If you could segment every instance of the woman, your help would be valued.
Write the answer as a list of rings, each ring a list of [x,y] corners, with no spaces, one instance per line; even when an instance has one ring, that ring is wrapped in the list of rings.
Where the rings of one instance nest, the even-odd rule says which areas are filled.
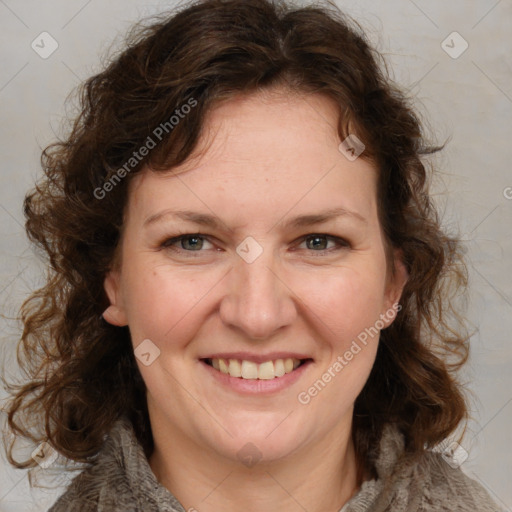
[[[405,98],[378,67],[378,56],[358,29],[335,10],[294,6],[262,0],[205,0],[132,35],[126,49],[105,70],[85,83],[81,113],[68,140],[44,151],[45,177],[25,201],[28,236],[46,251],[51,265],[47,284],[26,302],[22,311],[25,328],[21,341],[27,367],[34,368],[33,381],[16,390],[8,410],[11,431],[44,444],[45,448],[29,461],[10,461],[18,467],[36,466],[35,458],[48,458],[47,447],[86,466],[50,511],[155,511],[306,510],[310,512],[498,510],[484,489],[460,470],[456,461],[431,450],[468,418],[466,401],[452,373],[468,359],[467,334],[451,325],[451,292],[466,284],[457,241],[444,234],[429,198],[426,171],[419,157],[437,150],[424,141],[418,120]],[[38,437],[32,427],[44,424]]]

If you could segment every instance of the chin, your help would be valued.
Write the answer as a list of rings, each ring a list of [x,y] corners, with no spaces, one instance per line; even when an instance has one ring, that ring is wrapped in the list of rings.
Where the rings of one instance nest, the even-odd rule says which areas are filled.
[[[217,451],[221,450],[225,456],[238,462],[244,463],[246,458],[254,461],[257,459],[261,463],[278,461],[292,454],[302,444],[302,440],[298,438],[298,433],[295,428],[290,429],[290,425],[284,425],[288,420],[283,421],[285,416],[280,417],[279,421],[268,422],[268,424],[260,421],[256,426],[254,421],[250,425],[238,423],[236,426],[232,424],[229,430],[234,437],[224,436],[224,449],[219,448],[221,445],[217,442],[212,442],[212,447]],[[303,432],[303,426],[300,430]]]

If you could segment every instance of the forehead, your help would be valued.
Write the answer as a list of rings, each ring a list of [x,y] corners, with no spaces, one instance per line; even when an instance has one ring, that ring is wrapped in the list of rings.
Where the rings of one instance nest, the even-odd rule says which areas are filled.
[[[155,172],[144,169],[131,183],[130,202],[146,212],[158,205],[193,202],[211,208],[220,201],[229,200],[232,206],[263,214],[260,206],[267,204],[280,212],[295,205],[308,209],[318,206],[361,208],[368,216],[374,208],[375,198],[376,170],[372,164],[362,158],[350,162],[339,150],[340,141],[337,130],[339,110],[335,102],[321,94],[287,94],[274,92],[235,97],[216,106],[205,118],[202,135],[194,152],[184,163],[167,171]]]

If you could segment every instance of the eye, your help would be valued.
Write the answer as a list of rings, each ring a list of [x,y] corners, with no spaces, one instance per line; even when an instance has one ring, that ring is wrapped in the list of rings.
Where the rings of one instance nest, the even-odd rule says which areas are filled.
[[[305,242],[307,249],[312,249],[312,252],[324,252],[333,250],[337,250],[350,247],[350,243],[341,238],[332,235],[322,234],[311,234],[304,237],[301,245]],[[329,248],[328,247],[329,242],[333,242],[334,246]]]
[[[213,245],[205,235],[199,233],[191,234],[184,234],[164,240],[160,245],[160,247],[178,252],[195,253],[203,252],[208,249],[212,249]],[[310,234],[303,237],[301,243],[298,248],[301,249],[300,245],[306,244],[306,249],[310,252],[320,253],[319,255],[351,247],[349,242],[339,237],[326,234]],[[210,244],[210,248],[206,245],[204,244]],[[331,247],[328,246],[331,242]]]
[[[178,251],[193,252],[201,252],[201,249],[203,249],[205,243],[212,245],[205,236],[198,233],[199,234],[186,234],[176,237],[165,240],[161,245],[161,247],[168,248]]]

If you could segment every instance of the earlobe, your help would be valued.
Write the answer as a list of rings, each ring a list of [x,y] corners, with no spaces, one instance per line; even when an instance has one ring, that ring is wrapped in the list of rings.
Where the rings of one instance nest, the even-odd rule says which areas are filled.
[[[103,318],[109,323],[113,325],[122,327],[128,324],[121,297],[119,282],[119,276],[118,272],[112,271],[107,274],[107,275],[104,281],[104,288],[111,305],[102,313]]]
[[[128,323],[125,316],[123,310],[117,306],[111,305],[103,312],[102,316],[105,320],[112,325],[118,326],[122,327],[127,325]]]

